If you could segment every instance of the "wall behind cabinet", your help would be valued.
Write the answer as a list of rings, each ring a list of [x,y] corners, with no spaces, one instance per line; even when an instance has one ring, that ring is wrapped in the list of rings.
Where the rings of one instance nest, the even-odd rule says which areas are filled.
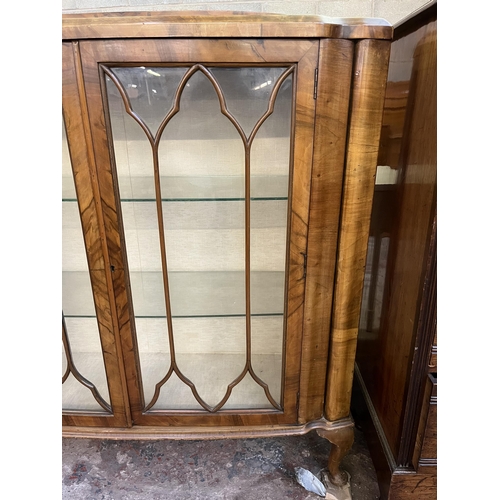
[[[199,10],[228,10],[275,13],[294,15],[319,15],[335,17],[374,17],[383,18],[393,24],[402,19],[429,2],[429,0],[311,0],[307,1],[283,0],[224,1],[218,0],[198,1],[178,0],[62,0],[62,13],[94,12],[101,11],[129,11],[172,10],[180,11]]]

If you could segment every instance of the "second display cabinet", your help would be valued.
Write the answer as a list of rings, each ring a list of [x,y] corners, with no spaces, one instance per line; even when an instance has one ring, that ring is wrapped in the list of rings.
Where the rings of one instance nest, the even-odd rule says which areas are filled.
[[[352,442],[353,432],[349,409],[361,296],[390,42],[392,27],[380,20],[329,20],[317,17],[234,14],[172,14],[149,13],[65,15],[63,19],[63,278],[63,435],[142,439],[166,437],[199,438],[302,434],[314,429],[333,443],[329,469],[337,482],[343,482],[337,466]]]

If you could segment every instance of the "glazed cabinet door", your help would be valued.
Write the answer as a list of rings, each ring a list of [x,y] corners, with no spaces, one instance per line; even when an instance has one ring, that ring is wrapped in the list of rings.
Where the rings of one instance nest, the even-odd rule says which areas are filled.
[[[318,57],[317,40],[147,39],[143,40],[82,41],[78,46],[99,196],[98,204],[104,229],[105,273],[112,278],[113,298],[123,364],[133,422],[138,425],[255,425],[296,423],[299,387],[315,106],[314,83]]]
[[[116,325],[116,320],[113,316],[113,296],[112,281],[103,240],[103,226],[98,206],[99,202],[96,192],[95,177],[85,112],[81,105],[82,89],[76,45],[63,43],[63,64],[62,183],[62,391],[63,425],[84,426],[128,426],[131,422],[127,392],[123,376],[122,359]]]

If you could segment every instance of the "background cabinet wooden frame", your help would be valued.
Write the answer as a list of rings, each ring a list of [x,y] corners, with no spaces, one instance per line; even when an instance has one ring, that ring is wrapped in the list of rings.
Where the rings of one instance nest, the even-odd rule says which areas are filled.
[[[107,318],[100,320],[101,339],[104,346],[108,383],[116,395],[112,399],[113,415],[123,415],[118,423],[88,414],[79,419],[70,415],[63,416],[64,435],[155,438],[162,436],[186,438],[222,436],[300,434],[318,428],[326,438],[339,443],[332,464],[349,449],[353,423],[349,418],[351,389],[375,171],[392,28],[383,21],[331,20],[315,17],[231,15],[214,13],[192,16],[188,14],[141,13],[137,14],[100,14],[63,16],[64,109],[70,150],[85,147],[80,156],[72,154],[83,227],[88,238],[89,268],[93,280],[99,270],[107,292],[102,297]],[[287,325],[282,409],[263,410],[175,411],[144,411],[133,326],[121,217],[112,157],[110,125],[105,112],[103,67],[128,64],[254,66],[293,66],[294,80],[294,101],[292,142],[291,199],[288,221],[287,278]],[[96,208],[85,212],[86,203]]]
[[[392,44],[378,164],[394,172],[395,183],[376,187],[370,233],[372,248],[367,266],[365,295],[362,308],[363,325],[360,330],[356,360],[356,377],[353,413],[367,435],[378,475],[382,498],[394,500],[412,498],[433,499],[437,494],[436,412],[437,408],[437,215],[436,208],[437,186],[437,1],[396,25]],[[383,257],[380,250],[384,237],[388,243],[388,250]]]

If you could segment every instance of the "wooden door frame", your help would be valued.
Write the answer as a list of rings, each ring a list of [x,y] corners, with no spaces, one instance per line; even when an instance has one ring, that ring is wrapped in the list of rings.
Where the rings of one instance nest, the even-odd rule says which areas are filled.
[[[83,84],[78,47],[78,43],[62,43],[62,94],[63,116],[66,129],[68,145],[83,230],[83,235],[100,337],[112,411],[63,411],[62,425],[113,427],[131,425],[131,416],[129,408],[127,390],[122,376],[121,349],[116,327],[117,323],[113,310],[113,296],[111,274],[104,245],[104,235],[100,210],[99,187],[95,180],[95,167],[83,93]]]
[[[215,40],[185,39],[89,41],[80,42],[83,74],[96,167],[109,262],[113,269],[112,278],[115,297],[116,314],[124,359],[124,372],[127,382],[134,424],[155,426],[272,425],[297,423],[305,286],[305,260],[307,245],[315,112],[314,90],[319,44],[318,40],[299,40],[277,39],[268,40],[248,39]],[[110,142],[109,126],[106,122],[103,99],[103,75],[100,69],[101,62],[107,65],[139,64],[196,64],[254,66],[296,65],[295,116],[295,132],[292,137],[293,148],[291,198],[289,220],[289,245],[287,285],[288,289],[287,330],[285,357],[283,410],[221,410],[212,414],[205,411],[155,411],[143,412],[137,346],[128,298],[130,294],[119,203]]]

